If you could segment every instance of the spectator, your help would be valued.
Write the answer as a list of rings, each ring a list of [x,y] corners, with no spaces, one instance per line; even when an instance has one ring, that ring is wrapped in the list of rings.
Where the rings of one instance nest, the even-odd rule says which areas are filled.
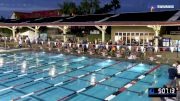
[[[177,68],[177,86],[180,87],[180,61],[176,61],[175,67],[176,65]]]
[[[177,70],[175,66],[173,65],[172,67],[168,69],[168,71],[170,82],[169,84],[174,86],[175,88],[176,84],[175,78],[177,75]]]
[[[18,45],[19,43],[19,48],[22,48],[22,38],[20,36],[19,40]]]
[[[27,35],[26,40],[26,44],[29,45],[27,46],[31,48],[31,43],[29,37]]]

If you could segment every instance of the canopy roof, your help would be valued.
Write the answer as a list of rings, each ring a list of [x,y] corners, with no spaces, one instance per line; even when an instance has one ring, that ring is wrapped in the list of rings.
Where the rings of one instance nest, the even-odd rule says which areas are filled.
[[[180,22],[180,17],[176,20],[179,20]]]
[[[134,13],[120,14],[118,16],[114,17],[112,17],[106,21],[166,21],[171,18],[171,17],[177,13],[177,11],[165,11],[163,12],[153,12],[139,13]]]
[[[113,14],[101,14],[83,15],[70,16],[62,17],[55,17],[39,18],[21,19],[12,19],[0,20],[0,26],[61,26],[65,25],[74,26],[91,26],[98,25],[117,26],[137,26],[156,25],[169,26],[180,25],[180,10],[174,10],[176,11],[171,11],[155,12],[151,12],[133,13]]]

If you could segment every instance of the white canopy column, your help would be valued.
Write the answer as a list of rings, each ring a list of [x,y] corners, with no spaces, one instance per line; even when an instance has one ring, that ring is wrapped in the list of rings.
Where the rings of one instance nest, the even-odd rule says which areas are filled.
[[[146,27],[152,28],[153,29],[155,33],[154,38],[155,36],[155,47],[158,47],[158,43],[159,45],[158,40],[158,39],[160,32],[161,26],[159,25],[149,25]]]
[[[36,38],[40,37],[39,36],[39,34],[38,34],[40,26],[35,26],[35,31],[34,29]]]
[[[17,26],[13,26],[12,28],[13,38],[17,37],[16,36],[16,34],[15,34]]]
[[[9,27],[5,26],[1,26],[1,28],[6,28],[12,31],[13,37],[14,39],[16,37],[15,33],[17,28],[17,26]]]
[[[67,40],[66,36],[69,26],[62,26],[64,27],[57,26],[59,29],[63,31],[63,37],[65,43]]]
[[[40,26],[35,26],[34,28],[32,27],[27,27],[30,29],[34,31],[35,33],[35,38],[36,40],[39,36],[39,34],[38,34]]]
[[[96,25],[95,27],[101,31],[102,35],[102,42],[105,42],[105,35],[107,27],[108,26],[103,25],[102,27]]]

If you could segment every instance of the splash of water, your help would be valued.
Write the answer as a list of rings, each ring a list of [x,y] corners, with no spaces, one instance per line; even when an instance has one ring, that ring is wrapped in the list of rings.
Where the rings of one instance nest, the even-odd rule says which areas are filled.
[[[92,74],[91,76],[90,85],[95,85],[96,81],[96,77],[95,74]]]
[[[2,58],[0,58],[0,67],[2,67],[4,63],[4,59]]]
[[[53,67],[49,70],[49,74],[51,77],[55,77],[57,72],[55,66],[51,66]]]
[[[27,69],[27,62],[25,61],[23,61],[21,69],[21,73],[25,73]]]
[[[36,66],[40,65],[39,64],[39,60],[40,59],[36,58]]]

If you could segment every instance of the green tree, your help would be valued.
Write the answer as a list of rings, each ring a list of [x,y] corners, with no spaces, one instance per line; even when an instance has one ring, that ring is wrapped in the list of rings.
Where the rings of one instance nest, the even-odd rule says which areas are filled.
[[[77,7],[75,3],[73,2],[68,2],[64,1],[63,4],[59,4],[59,6],[61,9],[64,15],[65,14],[72,15],[77,13]]]
[[[115,14],[117,12],[115,11],[121,7],[120,5],[120,1],[118,0],[112,0],[111,3],[111,4],[113,8]]]
[[[115,14],[116,10],[120,8],[121,7],[120,4],[120,0],[112,0],[109,4],[105,4],[103,7],[96,11],[96,13],[100,14],[101,13],[107,13],[112,11],[113,9]]]
[[[5,18],[6,17],[2,16],[1,15],[0,20],[5,20]]]
[[[112,5],[110,4],[105,4],[104,7],[101,8],[94,13],[100,14],[103,13],[107,13],[111,11],[112,11]]]
[[[100,5],[99,6],[100,2],[99,0],[98,0],[92,0],[91,3],[91,13],[95,13],[98,9],[99,11]]]
[[[100,7],[100,5],[99,7],[100,1],[98,0],[82,0],[80,4],[79,9],[82,14],[92,14],[96,12]]]
[[[80,12],[83,14],[89,14],[90,12],[90,10],[91,6],[89,2],[88,1],[90,0],[82,0],[80,4]]]

